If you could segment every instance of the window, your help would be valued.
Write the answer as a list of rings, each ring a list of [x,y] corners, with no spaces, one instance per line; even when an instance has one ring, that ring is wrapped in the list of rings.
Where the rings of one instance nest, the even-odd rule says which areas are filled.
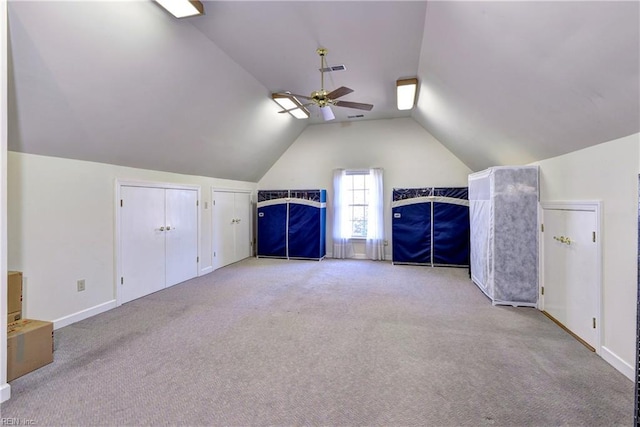
[[[347,216],[350,227],[346,232],[350,231],[351,238],[366,238],[367,234],[368,212],[370,180],[370,176],[368,171],[347,171],[344,178],[345,200],[345,204],[348,212]]]
[[[337,169],[333,170],[333,186],[334,214],[332,227],[333,247],[333,258],[348,258],[353,256],[353,246],[349,240],[358,239],[366,240],[366,254],[369,259],[378,260],[385,260],[383,173],[381,167],[363,171]]]

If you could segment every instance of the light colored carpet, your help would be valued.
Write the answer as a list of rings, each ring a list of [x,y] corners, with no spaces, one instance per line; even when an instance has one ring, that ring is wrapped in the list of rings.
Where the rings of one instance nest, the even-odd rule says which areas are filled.
[[[56,331],[55,363],[11,382],[13,398],[1,405],[2,417],[33,420],[39,425],[327,425],[480,426],[484,425],[577,426],[631,425],[633,421],[633,383],[533,308],[494,307],[469,279],[466,269],[396,266],[383,262],[343,260],[295,261],[252,258],[224,268]]]

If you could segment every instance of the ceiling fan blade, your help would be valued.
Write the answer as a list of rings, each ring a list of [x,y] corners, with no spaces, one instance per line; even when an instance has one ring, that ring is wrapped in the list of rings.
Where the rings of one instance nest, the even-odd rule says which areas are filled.
[[[288,93],[275,93],[275,95],[278,95],[288,97],[293,97],[306,99],[311,100],[312,98],[308,96],[296,94]]]
[[[336,99],[343,96],[353,92],[354,90],[343,86],[339,88],[338,88],[326,95],[328,99]]]
[[[357,109],[370,111],[373,107],[373,105],[371,104],[359,103],[355,102],[343,101],[336,101],[332,104],[341,107],[343,107]]]

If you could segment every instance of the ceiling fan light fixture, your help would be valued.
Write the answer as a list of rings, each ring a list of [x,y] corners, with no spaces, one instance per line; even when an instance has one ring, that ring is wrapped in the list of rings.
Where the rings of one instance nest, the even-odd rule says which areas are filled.
[[[335,116],[333,112],[329,106],[327,105],[328,106],[320,107],[320,108],[323,118],[325,121],[329,121],[335,119]]]
[[[410,78],[406,79],[401,79],[397,80],[396,84],[397,88],[397,108],[400,110],[408,110],[412,109],[415,105],[417,94],[417,88],[418,82],[417,78]]]
[[[272,98],[277,104],[285,110],[294,117],[298,119],[307,119],[310,115],[309,111],[293,96],[288,96],[281,94],[277,93],[273,93]]]
[[[195,0],[154,0],[159,4],[177,18],[181,18],[199,15],[204,15],[204,7],[201,1]]]

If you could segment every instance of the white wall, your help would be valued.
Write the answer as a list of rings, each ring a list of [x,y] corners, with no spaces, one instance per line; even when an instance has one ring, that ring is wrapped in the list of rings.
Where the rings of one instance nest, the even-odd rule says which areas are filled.
[[[201,217],[200,269],[206,271],[211,265],[211,187],[255,191],[256,183],[241,182],[137,169],[83,161],[8,152],[8,269],[24,271],[24,313],[26,317],[56,322],[57,327],[112,307],[115,303],[115,198],[116,180],[201,185],[200,213]],[[86,279],[86,290],[78,293],[75,284],[78,279]]]
[[[635,369],[636,312],[637,279],[638,211],[638,175],[640,168],[640,133],[539,162],[541,177],[541,201],[564,200],[603,200],[603,221],[602,228],[603,250],[603,357],[632,379]]]
[[[7,238],[6,234],[7,228],[6,210],[7,184],[7,157],[8,111],[7,107],[8,103],[7,78],[8,74],[7,63],[7,4],[6,0],[0,0],[0,213],[0,339],[0,403],[8,400],[10,396],[10,387],[6,382],[7,338],[7,277],[6,273],[7,269]]]
[[[467,176],[472,171],[411,118],[397,119],[341,123],[309,126],[258,183],[258,189],[301,189],[324,188],[328,191],[327,252],[331,253],[332,213],[332,171],[336,168],[357,169],[380,167],[384,168],[385,208],[385,234],[389,244],[386,251],[387,260],[391,258],[391,188],[435,186],[467,186]],[[362,244],[355,246],[357,256],[362,257],[365,251]]]

